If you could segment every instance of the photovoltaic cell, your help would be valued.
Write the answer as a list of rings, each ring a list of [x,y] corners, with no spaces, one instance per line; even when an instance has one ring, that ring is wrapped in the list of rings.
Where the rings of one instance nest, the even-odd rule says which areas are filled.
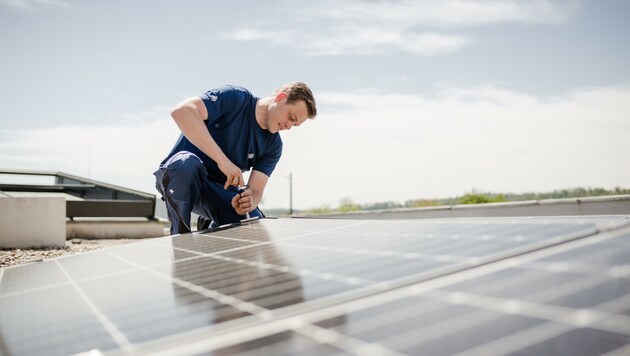
[[[370,343],[377,343],[396,352],[433,355],[465,353],[494,354],[525,354],[529,355],[556,354],[589,355],[602,354],[618,350],[620,355],[628,352],[630,343],[630,317],[626,314],[630,307],[630,259],[623,260],[623,264],[616,263],[618,256],[627,256],[630,252],[630,231],[626,227],[621,234],[608,233],[562,246],[560,251],[538,258],[519,257],[502,261],[481,273],[482,268],[473,270],[478,273],[461,274],[443,278],[438,287],[425,289],[420,284],[393,292],[386,302],[375,300],[339,308],[343,313],[317,321],[315,325]],[[605,257],[597,259],[595,267],[589,253]]]
[[[68,354],[96,349],[108,354],[196,354],[200,353],[333,354],[339,353],[372,354],[448,354],[477,352],[485,354],[605,353],[630,351],[630,265],[630,234],[624,216],[575,218],[477,218],[387,221],[284,219],[266,219],[257,223],[225,229],[165,237],[29,265],[4,269],[0,275],[0,354]]]

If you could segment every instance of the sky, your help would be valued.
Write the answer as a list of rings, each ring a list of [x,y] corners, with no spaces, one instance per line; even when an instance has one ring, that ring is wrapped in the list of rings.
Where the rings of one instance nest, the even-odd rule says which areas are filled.
[[[172,147],[179,134],[169,112],[180,101],[225,84],[241,85],[263,98],[288,81],[304,81],[314,90],[319,116],[282,135],[285,151],[267,186],[262,208],[289,208],[289,173],[293,176],[293,208],[335,207],[345,197],[362,204],[453,197],[473,190],[484,192],[539,192],[578,187],[630,187],[630,26],[630,0],[376,1],[244,1],[0,0],[0,168],[60,171],[155,194],[153,172]]]

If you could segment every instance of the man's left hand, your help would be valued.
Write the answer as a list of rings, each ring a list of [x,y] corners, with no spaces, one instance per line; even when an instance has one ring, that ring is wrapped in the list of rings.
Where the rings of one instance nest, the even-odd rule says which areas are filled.
[[[254,209],[252,198],[252,192],[249,188],[240,193],[234,196],[231,202],[232,206],[239,215],[244,215],[250,212]]]

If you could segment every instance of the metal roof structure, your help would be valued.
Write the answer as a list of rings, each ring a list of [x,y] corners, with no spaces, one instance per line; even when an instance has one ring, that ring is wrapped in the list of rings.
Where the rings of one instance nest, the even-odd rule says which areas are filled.
[[[530,355],[552,354],[591,355],[595,354],[626,355],[630,352],[630,221],[626,215],[609,216],[384,220],[264,219],[254,223],[147,240],[98,251],[0,270],[0,355],[89,353],[110,355],[149,354],[328,354],[345,353],[361,355],[439,354]]]
[[[150,194],[126,188],[60,172],[47,171],[0,169],[0,175],[32,177],[49,177],[54,180],[52,184],[46,183],[26,184],[0,183],[0,192],[64,193],[73,199],[66,199],[66,214],[68,218],[83,217],[141,217],[150,219],[154,218],[156,199],[155,195]]]

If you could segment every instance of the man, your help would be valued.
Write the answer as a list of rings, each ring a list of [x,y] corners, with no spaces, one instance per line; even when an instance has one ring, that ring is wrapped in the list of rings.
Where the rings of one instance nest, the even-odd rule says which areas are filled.
[[[247,215],[261,217],[262,213],[257,207],[262,199],[265,186],[282,154],[282,142],[278,132],[303,124],[308,118],[314,118],[317,113],[313,94],[306,84],[296,81],[285,85],[269,96],[262,98],[255,97],[245,88],[234,86],[225,86],[211,90],[198,97],[189,98],[176,106],[171,115],[182,133],[169,154],[161,163],[159,169],[155,172],[157,189],[163,196],[171,223],[171,235],[190,232],[191,211],[212,222],[214,226],[238,222]],[[245,185],[242,173],[251,169],[251,173],[245,189],[238,189]]]

